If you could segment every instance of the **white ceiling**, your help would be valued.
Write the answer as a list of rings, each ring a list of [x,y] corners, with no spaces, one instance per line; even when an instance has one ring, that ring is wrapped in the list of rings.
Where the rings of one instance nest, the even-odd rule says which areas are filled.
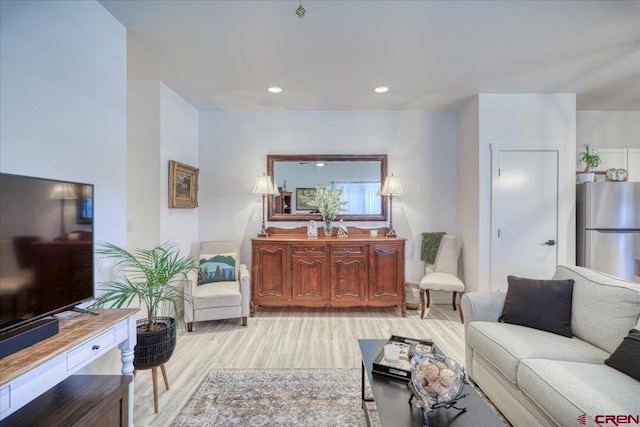
[[[299,0],[272,1],[260,0],[140,1],[100,0],[101,4],[128,28],[128,75],[131,80],[161,80],[199,110],[423,110],[457,108],[473,95],[480,93],[577,93],[577,110],[640,110],[640,1],[409,1],[301,0],[307,12],[301,19],[295,15]],[[376,94],[371,90],[380,84],[391,88],[385,95]],[[265,90],[272,85],[283,87],[283,92],[274,96]]]

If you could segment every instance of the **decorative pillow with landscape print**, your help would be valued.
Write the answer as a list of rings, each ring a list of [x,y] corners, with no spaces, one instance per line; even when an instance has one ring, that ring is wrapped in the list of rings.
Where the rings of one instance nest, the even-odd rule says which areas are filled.
[[[236,281],[235,262],[234,254],[201,254],[199,258],[199,285],[216,282]]]

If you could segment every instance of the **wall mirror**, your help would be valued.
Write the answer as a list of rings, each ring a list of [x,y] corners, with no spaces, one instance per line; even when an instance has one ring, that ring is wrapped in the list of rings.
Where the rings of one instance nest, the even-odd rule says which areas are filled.
[[[267,155],[267,174],[272,177],[281,194],[279,197],[272,196],[268,198],[268,221],[295,221],[320,220],[321,216],[314,205],[314,195],[316,187],[330,185],[335,188],[343,187],[343,200],[347,201],[347,212],[337,217],[346,221],[383,221],[387,219],[386,197],[377,194],[382,182],[387,175],[387,155]]]

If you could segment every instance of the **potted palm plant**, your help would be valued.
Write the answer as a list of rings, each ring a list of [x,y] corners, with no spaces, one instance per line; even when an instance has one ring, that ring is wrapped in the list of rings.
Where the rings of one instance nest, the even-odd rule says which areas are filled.
[[[146,318],[137,321],[137,344],[134,349],[134,369],[147,369],[162,365],[168,361],[174,351],[176,342],[176,320],[172,317],[159,315],[163,310],[172,307],[177,314],[179,307],[178,303],[186,297],[181,286],[176,286],[177,280],[186,280],[188,272],[197,268],[191,257],[181,255],[178,248],[168,242],[152,249],[136,249],[131,252],[110,243],[104,243],[96,250],[97,254],[116,261],[116,266],[122,268],[122,278],[99,284],[101,292],[93,305],[120,308],[129,306],[137,299],[146,311]]]

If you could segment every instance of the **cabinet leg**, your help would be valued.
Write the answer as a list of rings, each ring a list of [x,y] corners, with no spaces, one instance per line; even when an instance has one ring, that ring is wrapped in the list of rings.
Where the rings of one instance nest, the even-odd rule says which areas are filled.
[[[402,315],[402,317],[407,317],[407,313],[406,310],[407,306],[406,302],[404,302],[401,307]]]
[[[255,305],[253,301],[251,301],[250,304],[250,317],[254,317],[255,315]]]

